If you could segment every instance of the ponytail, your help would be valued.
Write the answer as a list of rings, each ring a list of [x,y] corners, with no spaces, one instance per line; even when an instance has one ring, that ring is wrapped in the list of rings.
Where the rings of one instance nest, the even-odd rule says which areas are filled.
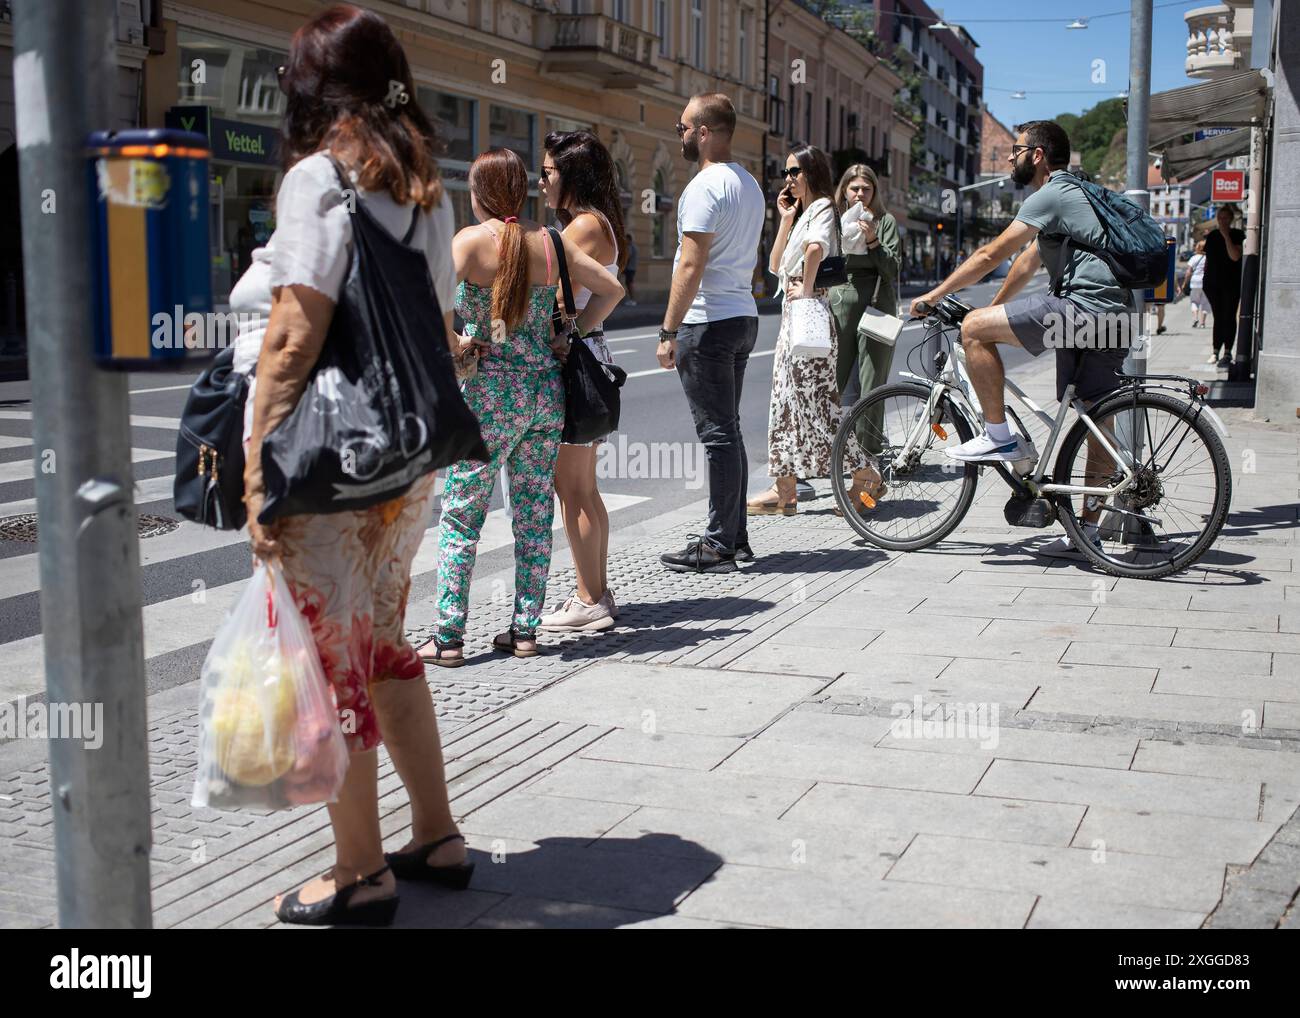
[[[494,321],[503,321],[507,330],[512,330],[520,324],[527,312],[529,297],[529,256],[523,230],[513,216],[503,225],[498,253],[499,267],[492,286],[491,314]]]
[[[480,155],[472,164],[469,174],[469,187],[485,212],[503,222],[503,228],[499,238],[499,268],[492,285],[491,313],[493,321],[502,320],[507,330],[514,330],[527,315],[530,290],[528,280],[529,257],[524,232],[516,221],[527,199],[528,182],[526,169],[520,156],[512,150],[492,147]]]

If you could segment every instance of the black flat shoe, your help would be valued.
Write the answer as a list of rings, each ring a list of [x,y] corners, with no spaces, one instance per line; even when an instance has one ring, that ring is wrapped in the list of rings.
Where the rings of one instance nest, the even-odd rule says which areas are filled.
[[[398,879],[435,883],[453,890],[467,889],[476,864],[467,861],[445,866],[430,866],[427,861],[430,855],[441,846],[455,840],[465,841],[461,834],[454,834],[405,852],[385,853],[385,859]]]
[[[336,891],[334,895],[310,904],[300,902],[298,890],[284,896],[275,913],[282,923],[317,926],[353,925],[384,926],[392,924],[400,900],[398,895],[369,900],[352,906],[348,903],[359,888],[381,886],[383,876],[391,868],[387,866],[380,870]]]
[[[736,572],[737,568],[735,553],[722,553],[702,539],[696,538],[688,543],[684,551],[666,553],[660,556],[661,563],[671,570],[677,572],[722,573]]]
[[[737,562],[749,562],[754,561],[755,556],[751,547],[747,542],[742,542],[735,545],[734,560]]]

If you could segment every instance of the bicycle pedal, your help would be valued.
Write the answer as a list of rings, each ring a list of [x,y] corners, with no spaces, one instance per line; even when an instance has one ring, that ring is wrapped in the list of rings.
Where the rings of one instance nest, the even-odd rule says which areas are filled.
[[[1026,499],[1013,495],[1004,506],[1004,517],[1008,524],[1012,526],[1041,529],[1052,525],[1055,521],[1055,511],[1052,502],[1044,497]]]

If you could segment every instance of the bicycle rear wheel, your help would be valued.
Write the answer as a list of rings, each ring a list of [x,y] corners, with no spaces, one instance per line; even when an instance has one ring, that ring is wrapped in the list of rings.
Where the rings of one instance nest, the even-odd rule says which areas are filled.
[[[1139,392],[1135,401],[1131,392],[1119,393],[1103,401],[1088,414],[1118,450],[1138,465],[1135,482],[1129,489],[1111,498],[1057,494],[1058,516],[1076,547],[1094,564],[1111,575],[1152,580],[1185,570],[1210,548],[1226,521],[1231,501],[1231,471],[1227,453],[1213,425],[1190,403],[1165,393]],[[1053,471],[1056,483],[1098,487],[1115,485],[1124,475],[1117,462],[1094,441],[1083,421],[1078,420],[1064,440]],[[1098,524],[1099,548],[1084,536],[1084,521]]]
[[[831,476],[834,499],[851,527],[868,542],[883,549],[909,551],[927,547],[943,539],[961,522],[974,498],[978,480],[978,467],[950,459],[943,451],[972,438],[971,428],[945,395],[939,403],[939,418],[932,429],[927,414],[930,389],[918,383],[902,382],[872,390],[846,413],[838,429],[832,449]],[[888,490],[873,509],[850,503],[851,470],[863,466],[858,449],[879,472]],[[902,453],[914,431],[919,438],[905,457]]]

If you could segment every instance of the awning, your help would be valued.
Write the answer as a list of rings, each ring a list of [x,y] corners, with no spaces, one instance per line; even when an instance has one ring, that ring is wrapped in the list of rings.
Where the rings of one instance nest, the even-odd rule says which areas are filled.
[[[1249,127],[1254,122],[1262,122],[1269,98],[1269,85],[1260,70],[1254,69],[1151,95],[1150,102],[1149,143],[1153,149],[1181,141],[1182,137],[1199,129],[1217,127]]]
[[[1165,148],[1162,154],[1161,173],[1165,181],[1185,180],[1213,167],[1228,158],[1249,153],[1251,140],[1251,129],[1240,128],[1225,134],[1217,135],[1182,145],[1173,145]]]

